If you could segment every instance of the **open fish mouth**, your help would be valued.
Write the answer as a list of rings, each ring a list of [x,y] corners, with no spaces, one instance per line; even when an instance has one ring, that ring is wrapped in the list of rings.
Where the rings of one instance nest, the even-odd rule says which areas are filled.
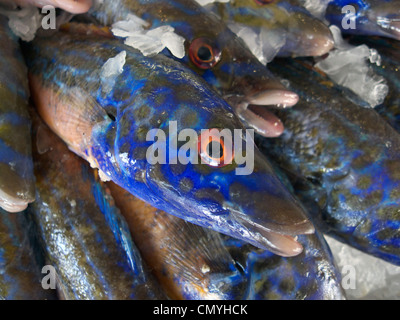
[[[247,126],[252,128],[259,134],[265,137],[278,137],[283,133],[284,127],[280,119],[270,111],[268,110],[267,106],[272,106],[281,109],[294,106],[298,102],[299,98],[297,94],[288,90],[280,89],[273,89],[260,92],[246,97],[238,96],[227,96],[225,98],[232,106],[239,117]]]

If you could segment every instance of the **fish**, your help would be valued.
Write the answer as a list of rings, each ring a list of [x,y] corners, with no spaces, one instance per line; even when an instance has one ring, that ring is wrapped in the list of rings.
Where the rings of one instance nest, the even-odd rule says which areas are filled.
[[[86,13],[90,8],[92,4],[92,0],[0,0],[0,5],[9,9],[13,9],[17,6],[21,7],[36,6],[41,8],[49,5],[54,7],[59,8],[74,14],[79,14]]]
[[[99,23],[110,26],[117,22],[127,19],[130,13],[144,20],[154,28],[162,26],[169,26],[173,28],[175,33],[185,39],[185,53],[182,59],[175,58],[190,67],[193,71],[202,76],[234,108],[236,113],[247,125],[266,137],[275,137],[281,135],[284,129],[281,122],[264,106],[281,107],[289,107],[295,105],[298,99],[297,95],[285,89],[259,61],[249,50],[246,46],[223,22],[203,8],[193,0],[176,0],[172,1],[146,0],[134,1],[130,0],[94,1],[93,6],[89,13]],[[174,58],[167,49],[162,52]]]
[[[246,30],[248,28],[258,35],[261,47],[261,56],[264,56],[262,61],[267,62],[272,61],[275,56],[321,56],[327,53],[333,48],[334,42],[333,37],[328,27],[321,21],[310,14],[301,4],[294,0],[286,1],[233,0],[228,2],[214,2],[206,6],[207,9],[216,14],[227,24],[232,26],[242,34],[244,41],[249,36]]]
[[[343,88],[335,86],[322,71],[313,68],[311,60],[300,59],[277,59],[269,65],[271,70],[280,74],[287,86],[299,94],[301,99],[297,107],[280,114],[287,128],[283,136],[270,142],[263,139],[257,143],[291,178],[298,196],[311,214],[314,225],[333,237],[360,250],[397,265],[400,265],[400,249],[399,236],[400,214],[398,210],[400,199],[400,182],[399,178],[400,162],[400,136],[373,108],[365,108],[351,101]]]
[[[116,207],[108,189],[101,182],[87,163],[69,150],[66,144],[51,131],[36,115],[34,121],[32,138],[34,142],[34,160],[36,179],[37,201],[28,208],[31,220],[35,223],[39,240],[45,254],[47,265],[54,268],[57,280],[57,288],[60,298],[67,300],[143,300],[166,299],[164,292],[160,290],[158,285],[143,262],[136,246],[132,239],[126,222]]]
[[[35,182],[31,151],[31,141],[30,134],[31,122],[29,117],[28,108],[29,91],[27,75],[27,71],[17,38],[12,33],[8,26],[6,17],[0,16],[0,41],[3,45],[0,49],[0,133],[0,207],[9,212],[21,212],[25,210],[29,204],[35,200],[34,186]]]
[[[239,300],[243,298],[247,289],[247,282],[236,266],[235,262],[226,249],[219,233],[190,223],[153,207],[137,198],[111,181],[108,186],[117,206],[126,219],[131,231],[132,236],[140,251],[144,260],[152,267],[152,271],[155,275],[170,299],[177,300]]]
[[[389,87],[389,91],[383,103],[375,108],[375,110],[398,132],[400,132],[400,97],[399,99],[400,91],[399,83],[400,71],[399,73],[400,57],[399,52],[400,46],[397,40],[381,37],[369,37],[353,36],[348,39],[351,44],[360,45],[365,44],[370,48],[377,50],[380,57],[379,63],[371,65],[375,73],[383,77]]]
[[[360,0],[356,1],[344,0],[334,0],[328,4],[326,11],[325,17],[330,23],[339,27],[343,33],[350,34],[387,37],[400,40],[400,1],[384,0]]]
[[[316,231],[314,235],[305,235],[299,236],[298,240],[302,243],[304,250],[301,254],[295,257],[286,258],[274,254],[268,251],[258,249],[239,240],[224,236],[224,243],[237,265],[241,267],[243,275],[248,279],[248,286],[246,294],[243,299],[248,300],[347,300],[346,295],[341,284],[342,278],[332,255],[331,250],[320,232]]]
[[[292,238],[299,234],[313,233],[314,228],[301,204],[282,185],[265,158],[254,145],[253,141],[229,105],[211,89],[207,83],[180,63],[161,54],[151,57],[144,57],[139,51],[124,45],[116,39],[59,32],[47,38],[38,38],[28,44],[25,50],[33,100],[39,113],[49,127],[68,144],[69,148],[89,162],[91,166],[98,169],[103,180],[111,180],[137,197],[159,209],[198,225],[248,241],[257,246],[285,255],[298,255],[302,247]],[[239,133],[234,146],[245,145],[251,156],[254,147],[254,170],[237,175],[238,170],[248,170],[229,149],[233,145],[223,144],[223,139],[214,135],[217,128]],[[190,129],[195,136],[184,144],[190,147],[190,157],[178,162],[176,156],[184,145],[174,145],[174,140],[183,129]],[[125,63],[117,77],[111,79],[100,76],[105,64],[121,54],[125,57]],[[204,150],[204,142],[200,143],[204,131],[211,134],[216,144],[222,149],[219,164],[213,163],[213,155]],[[164,133],[166,145],[157,148],[151,129]],[[166,159],[158,159],[154,149],[158,149],[159,157],[165,151]]]
[[[45,264],[36,236],[33,222],[29,219],[29,215],[26,211],[18,213],[9,213],[0,208],[0,300],[56,300],[57,296],[54,290],[45,290],[42,285],[42,280],[45,274],[42,274],[42,269]]]

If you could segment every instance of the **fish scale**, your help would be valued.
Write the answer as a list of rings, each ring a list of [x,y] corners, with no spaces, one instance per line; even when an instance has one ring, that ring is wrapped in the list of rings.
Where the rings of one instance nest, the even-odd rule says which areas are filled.
[[[12,33],[8,26],[6,17],[0,16],[0,41],[2,44],[0,51],[1,58],[0,61],[0,111],[1,109],[0,119],[0,206],[7,211],[16,212],[25,210],[27,205],[34,200],[34,182],[33,167],[31,155],[30,128],[31,124],[27,109],[29,96],[28,83],[26,78],[27,72],[19,46],[18,40]]]

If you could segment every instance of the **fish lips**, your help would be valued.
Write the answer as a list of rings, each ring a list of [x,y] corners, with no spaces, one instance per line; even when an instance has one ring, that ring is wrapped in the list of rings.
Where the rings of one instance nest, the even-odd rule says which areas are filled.
[[[270,89],[245,96],[241,95],[226,95],[224,98],[233,108],[235,112],[243,122],[245,126],[252,128],[259,134],[265,137],[278,137],[283,133],[284,127],[280,119],[269,110],[268,111],[268,106],[282,109],[293,106],[298,103],[299,97],[297,94],[285,89]]]

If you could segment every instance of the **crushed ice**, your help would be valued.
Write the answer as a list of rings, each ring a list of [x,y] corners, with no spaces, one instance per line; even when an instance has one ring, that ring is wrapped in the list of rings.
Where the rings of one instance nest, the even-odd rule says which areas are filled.
[[[102,67],[100,73],[101,80],[103,85],[103,89],[102,89],[104,93],[110,93],[110,92],[114,86],[117,77],[123,72],[123,68],[125,64],[126,60],[126,51],[122,51],[116,56],[107,60],[105,64]]]
[[[227,25],[233,33],[234,32],[238,37],[242,39],[249,49],[258,60],[264,65],[272,61],[279,52],[281,48],[285,45],[286,41],[286,34],[279,29],[275,30],[269,30],[264,28],[260,28],[259,27],[257,31],[250,27],[237,23],[231,23]]]
[[[185,55],[184,38],[176,34],[173,27],[169,26],[161,26],[154,29],[146,30],[149,26],[147,22],[134,15],[129,14],[126,19],[127,20],[120,21],[112,25],[112,31],[115,36],[125,38],[125,44],[141,51],[143,55],[147,56],[160,53],[165,47],[177,58],[182,59]]]
[[[333,1],[334,0],[301,0],[303,7],[305,7],[312,15],[321,20],[324,20],[326,10],[329,3]]]
[[[384,78],[375,74],[368,63],[380,64],[380,58],[376,50],[370,49],[365,45],[353,46],[345,42],[341,37],[340,28],[331,25],[330,29],[333,35],[335,43],[335,49],[330,52],[328,57],[318,62],[315,66],[327,74],[334,82],[351,90],[372,107],[382,104],[389,90]]]
[[[20,37],[24,41],[28,42],[33,40],[37,31],[41,26],[42,15],[39,12],[38,8],[30,6],[31,7],[25,7],[21,9],[12,10],[0,9],[0,13],[8,17],[9,21],[8,23],[10,28],[16,36]]]

